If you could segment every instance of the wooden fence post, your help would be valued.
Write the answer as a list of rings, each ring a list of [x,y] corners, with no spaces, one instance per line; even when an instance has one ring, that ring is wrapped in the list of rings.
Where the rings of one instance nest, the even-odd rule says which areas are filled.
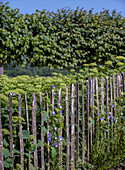
[[[82,87],[82,162],[84,165],[85,161],[85,119],[84,106],[84,88],[83,81],[81,81]]]
[[[14,158],[13,145],[13,135],[12,122],[12,93],[10,93],[9,96],[9,123],[10,137],[10,158],[12,161],[12,168],[11,166],[10,170],[14,170]]]
[[[74,96],[75,98],[75,89],[74,84],[71,84],[71,170],[74,170],[75,166],[75,161],[74,163],[75,159],[75,110],[74,105],[75,101]]]
[[[24,95],[25,105],[25,109],[26,121],[27,131],[30,132],[29,127],[29,122],[28,109],[27,98],[25,94]],[[30,170],[31,169],[30,166],[30,157],[28,157],[27,164],[27,169]],[[28,137],[28,145],[30,141]],[[29,153],[30,155],[30,150]]]
[[[67,170],[70,170],[70,140],[69,127],[69,95],[68,97],[69,93],[68,85],[66,85],[66,129],[67,143]]]
[[[1,97],[0,99],[0,169],[3,170],[4,170],[4,165],[3,152],[3,140],[2,127],[1,114]]]
[[[20,161],[22,169],[23,170],[24,170],[24,153],[23,140],[22,127],[22,123],[21,116],[22,118],[21,109],[21,95],[19,92],[18,99],[18,107],[19,119],[20,117],[19,122],[19,130],[20,144],[20,158],[21,160]]]
[[[59,168],[62,169],[62,159],[63,161],[62,154],[62,125],[59,130],[60,131],[59,138],[59,158],[60,164]],[[59,94],[58,98],[59,108],[62,107],[62,94],[61,87],[59,90]],[[61,117],[62,115],[62,108],[61,109],[60,115]],[[62,120],[60,116],[60,118],[60,125]]]
[[[49,137],[49,124],[47,124],[47,131],[48,129],[47,136],[47,141],[48,149],[47,147],[48,154],[47,159],[48,157],[48,170],[50,170],[50,154],[49,143],[49,139],[48,141]],[[49,111],[48,98],[48,92],[45,92],[46,108],[46,111],[49,116]]]
[[[36,96],[33,92],[32,99],[33,97],[32,104],[32,129],[34,138],[33,141],[35,146],[36,144],[36,150],[34,152],[34,164],[35,170],[38,170],[38,165],[37,150],[37,134],[36,119]]]
[[[102,75],[101,80],[101,110],[103,116],[104,114],[104,77]]]
[[[90,96],[89,98],[90,93],[89,95],[90,89],[89,87],[91,86],[89,86],[90,80],[89,78],[86,82],[86,89],[87,103],[87,133],[88,131],[87,136],[87,162],[89,162],[89,149],[90,151],[89,144],[89,139],[90,141],[89,132],[89,104]]]
[[[113,73],[113,88],[114,100],[114,116],[116,116],[116,88],[115,85],[116,87],[115,79],[115,75]]]
[[[89,120],[91,125],[90,138],[90,149],[92,152],[92,138],[93,134],[92,127],[92,113],[93,111],[92,106],[93,100],[92,102],[93,98],[93,94],[91,93],[93,93],[92,88],[92,83],[93,85],[92,80],[90,77],[90,114],[91,120]]]
[[[79,83],[77,80],[76,85],[76,123],[77,125],[76,130],[77,128],[76,135],[76,165],[78,163],[79,157]]]
[[[42,104],[43,106],[42,99],[42,94],[41,93],[39,94],[40,100],[40,109],[41,113],[40,111],[41,117],[41,126],[44,127],[43,116],[43,114],[42,109],[43,111]],[[45,166],[44,157],[44,146],[42,146],[41,149],[41,166],[42,170],[45,170]],[[43,144],[44,142],[44,134],[41,127],[41,140]]]

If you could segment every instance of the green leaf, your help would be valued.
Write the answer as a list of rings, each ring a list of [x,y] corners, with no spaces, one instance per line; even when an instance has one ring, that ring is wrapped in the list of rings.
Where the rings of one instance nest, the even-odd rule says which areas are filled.
[[[28,139],[29,137],[29,132],[26,130],[22,130],[23,138],[24,139]]]
[[[40,147],[44,146],[44,143],[40,140],[38,140],[38,142],[37,146]]]
[[[30,166],[31,170],[35,170],[34,166],[32,165],[34,164],[30,164]]]
[[[52,149],[52,157],[55,157],[57,153],[56,154],[56,150],[53,146]]]
[[[10,156],[9,149],[5,148],[3,148],[3,153],[5,158],[8,158]]]
[[[4,168],[11,168],[13,166],[12,161],[10,158],[8,158],[4,160]]]

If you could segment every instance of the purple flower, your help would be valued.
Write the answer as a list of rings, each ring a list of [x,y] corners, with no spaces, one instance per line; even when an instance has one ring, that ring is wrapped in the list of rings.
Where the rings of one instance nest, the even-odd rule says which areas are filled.
[[[55,88],[55,85],[52,85],[52,88]]]
[[[52,133],[47,134],[50,136],[48,137],[51,137]]]
[[[54,97],[56,94],[57,93],[54,93]]]
[[[109,120],[111,117],[111,115],[109,115],[108,118]]]
[[[110,123],[111,122],[107,122],[108,126]]]
[[[103,121],[103,118],[101,116],[100,120]]]
[[[54,108],[56,107],[55,105]]]
[[[52,140],[50,136],[48,139],[48,142],[52,142],[50,141]]]
[[[117,119],[115,117],[114,122],[117,122]]]
[[[101,114],[97,113],[98,116],[101,116],[99,115]]]
[[[55,147],[58,147],[60,145],[57,143],[55,143]]]
[[[107,128],[106,131],[107,132],[108,132]]]
[[[55,112],[52,112],[52,115],[55,116]]]
[[[62,136],[60,136],[59,139],[59,141],[62,141]]]
[[[62,117],[62,110],[60,110],[60,114]]]
[[[15,92],[13,92],[12,95],[15,96]]]
[[[112,107],[116,106],[114,105],[114,104],[110,106]]]
[[[54,138],[57,139],[57,137]]]

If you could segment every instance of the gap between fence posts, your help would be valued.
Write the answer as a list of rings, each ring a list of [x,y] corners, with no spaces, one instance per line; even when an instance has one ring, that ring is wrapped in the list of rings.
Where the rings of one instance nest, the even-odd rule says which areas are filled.
[[[10,93],[9,96],[9,123],[10,137],[10,158],[12,161],[12,168],[11,166],[10,170],[14,170],[14,158],[13,145],[13,135],[12,122],[12,93]]]
[[[4,170],[4,164],[3,151],[3,140],[2,127],[1,114],[1,109],[0,112],[0,170]],[[1,97],[0,99],[0,110],[1,108]]]
[[[20,157],[20,161],[22,169],[23,170],[24,170],[24,151],[23,140],[22,127],[22,122],[21,117],[22,119],[21,106],[21,95],[19,92],[18,97],[18,114],[20,119],[19,120],[19,131],[20,145],[20,152],[21,156]]]

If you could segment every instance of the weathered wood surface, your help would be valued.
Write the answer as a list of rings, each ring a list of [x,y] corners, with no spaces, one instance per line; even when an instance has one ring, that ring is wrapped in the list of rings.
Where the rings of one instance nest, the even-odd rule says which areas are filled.
[[[34,154],[34,166],[35,170],[38,170],[38,164],[37,149],[37,134],[36,119],[36,96],[33,92],[32,99],[33,99],[32,102],[32,130],[34,138],[33,141],[34,145],[36,145],[36,148],[33,154]]]
[[[23,170],[24,170],[24,151],[23,140],[22,127],[22,122],[21,117],[22,119],[21,106],[21,95],[19,92],[18,99],[18,109],[19,119],[20,117],[19,122],[19,131],[20,145],[20,161],[22,169]]]

